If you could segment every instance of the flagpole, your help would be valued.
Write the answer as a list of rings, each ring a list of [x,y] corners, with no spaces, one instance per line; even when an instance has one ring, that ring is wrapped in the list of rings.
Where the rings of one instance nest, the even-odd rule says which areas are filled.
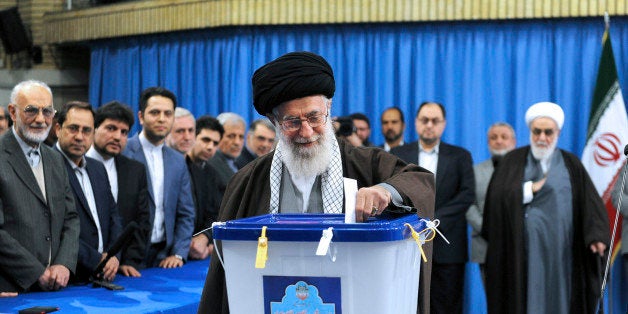
[[[606,289],[607,280],[610,266],[610,262],[613,252],[614,241],[616,234],[618,224],[619,214],[621,210],[621,207],[626,180],[626,174],[628,171],[628,162],[625,162],[620,193],[615,215],[614,224],[611,237],[608,256],[607,257],[606,263],[600,295],[597,306],[598,312],[602,311],[600,305],[604,297],[604,293]],[[624,152],[626,155],[626,148]]]
[[[602,312],[601,301],[603,300],[607,282],[610,265],[610,261],[612,257],[613,252],[614,240],[616,236],[616,233],[623,195],[625,185],[626,173],[628,170],[628,162],[626,162],[624,168],[621,187],[620,192],[621,193],[617,205],[612,233],[610,242],[609,251],[606,262],[600,296],[598,299],[597,310],[596,312]],[[604,14],[605,30],[603,37],[603,47],[605,44],[606,40],[610,40],[609,36],[610,22],[610,17],[607,10]],[[626,150],[623,152],[626,154]]]

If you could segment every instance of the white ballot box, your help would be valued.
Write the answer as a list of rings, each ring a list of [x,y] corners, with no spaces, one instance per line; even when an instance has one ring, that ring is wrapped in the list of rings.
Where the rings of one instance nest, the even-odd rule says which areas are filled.
[[[274,214],[235,220],[213,226],[214,239],[222,243],[221,258],[225,271],[230,310],[232,314],[249,313],[286,314],[291,313],[316,313],[320,314],[335,313],[359,314],[372,313],[416,313],[420,265],[422,264],[420,247],[412,236],[412,230],[419,232],[426,228],[426,222],[414,214],[399,216],[385,215],[369,219],[366,223],[344,224],[344,215],[320,214]]]

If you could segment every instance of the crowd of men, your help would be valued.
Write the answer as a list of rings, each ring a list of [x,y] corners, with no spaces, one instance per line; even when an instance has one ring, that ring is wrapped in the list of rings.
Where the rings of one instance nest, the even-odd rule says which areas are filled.
[[[343,213],[343,176],[359,181],[355,214],[358,223],[385,211],[410,212],[439,221],[441,235],[425,247],[430,261],[422,269],[417,312],[462,313],[465,264],[468,260],[467,225],[472,227],[471,261],[479,263],[491,313],[519,312],[592,312],[600,288],[600,258],[608,253],[609,235],[607,213],[588,175],[575,156],[555,147],[566,117],[558,105],[545,102],[532,105],[525,114],[531,144],[517,149],[515,133],[510,124],[499,122],[488,128],[487,139],[491,158],[474,166],[468,150],[441,141],[447,122],[445,105],[431,101],[420,104],[413,118],[419,141],[404,142],[405,113],[397,107],[389,107],[381,113],[381,131],[386,141],[377,147],[370,142],[371,123],[361,112],[349,115],[349,133],[334,129],[330,115],[335,86],[332,68],[322,57],[306,52],[287,54],[259,68],[253,76],[254,108],[263,117],[248,124],[236,112],[195,118],[189,110],[177,106],[177,97],[164,87],[150,87],[141,92],[137,117],[142,131],[129,137],[136,118],[130,107],[114,100],[95,109],[87,102],[71,101],[54,110],[51,90],[44,82],[29,80],[16,85],[0,120],[0,216],[0,295],[13,296],[18,292],[59,290],[72,282],[84,282],[96,278],[113,281],[116,275],[139,277],[145,267],[179,268],[189,259],[212,259],[198,313],[226,313],[229,307],[224,285],[224,270],[216,257],[210,227],[213,222],[269,213]],[[107,251],[132,221],[138,225],[123,252],[107,257]],[[105,264],[100,273],[94,273],[100,262]]]

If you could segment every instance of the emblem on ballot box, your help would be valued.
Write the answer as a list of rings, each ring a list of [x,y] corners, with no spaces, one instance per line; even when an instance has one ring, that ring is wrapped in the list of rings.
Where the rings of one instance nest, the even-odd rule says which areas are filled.
[[[298,278],[289,276],[264,276],[265,298],[270,305],[267,309],[266,313],[279,314],[332,314],[341,313],[340,306],[340,278],[328,277],[302,277]]]

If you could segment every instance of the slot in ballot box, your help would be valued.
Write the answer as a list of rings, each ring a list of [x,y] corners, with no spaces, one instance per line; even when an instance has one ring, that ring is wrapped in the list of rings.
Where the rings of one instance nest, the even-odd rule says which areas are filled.
[[[274,314],[291,313],[416,313],[421,256],[419,247],[412,237],[408,223],[417,232],[426,228],[426,222],[415,215],[394,216],[384,215],[369,219],[366,223],[344,224],[344,215],[328,214],[270,214],[225,222],[213,228],[214,239],[222,242],[221,256],[225,272],[230,311],[235,314],[244,313],[270,313]],[[267,240],[267,258],[264,268],[256,268],[256,258],[258,254],[258,241],[264,229]],[[323,256],[316,255],[324,230],[332,236],[328,249]]]

